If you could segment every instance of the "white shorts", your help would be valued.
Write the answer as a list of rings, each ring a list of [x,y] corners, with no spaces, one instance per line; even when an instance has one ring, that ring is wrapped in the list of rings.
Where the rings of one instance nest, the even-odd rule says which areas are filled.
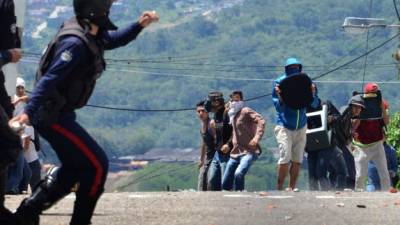
[[[290,130],[281,126],[276,126],[274,130],[275,135],[278,143],[279,149],[279,157],[278,164],[287,164],[291,162],[302,163],[306,144],[306,135],[307,125],[298,130]]]

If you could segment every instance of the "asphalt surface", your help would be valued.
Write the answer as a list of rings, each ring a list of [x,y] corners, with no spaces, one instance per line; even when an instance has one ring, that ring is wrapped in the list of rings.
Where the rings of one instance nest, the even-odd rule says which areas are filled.
[[[284,225],[349,225],[353,224],[368,225],[400,225],[400,193],[393,194],[386,192],[377,193],[355,192],[273,192],[258,192],[254,193],[246,192],[183,192],[107,193],[103,195],[98,204],[92,221],[94,225],[255,225],[259,224]],[[41,225],[67,225],[71,216],[73,204],[75,199],[74,195],[70,195],[47,211],[41,217]],[[6,203],[8,208],[15,209],[24,196],[7,196]]]

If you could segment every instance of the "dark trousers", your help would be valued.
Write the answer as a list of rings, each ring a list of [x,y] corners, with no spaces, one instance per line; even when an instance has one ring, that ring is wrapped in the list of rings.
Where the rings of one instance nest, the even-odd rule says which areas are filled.
[[[345,146],[340,146],[341,151],[342,149],[344,159],[345,159],[347,170],[346,184],[346,188],[353,189],[355,188],[355,180],[356,174],[354,157],[353,156],[349,149]]]
[[[334,147],[329,149],[320,151],[320,162],[318,174],[318,177],[320,181],[321,189],[324,191],[329,190],[331,186],[339,190],[343,190],[346,186],[346,180],[347,170],[345,161],[342,152],[338,147]],[[332,185],[330,181],[327,176],[328,171],[334,174],[335,179]]]
[[[345,160],[344,160],[342,151],[336,147],[324,149],[321,150],[308,152],[308,156],[307,158],[308,164],[309,182],[309,186],[310,190],[320,190],[325,191],[331,189],[331,187],[343,190],[346,186],[346,180],[347,170]],[[328,171],[330,177],[335,177],[332,183],[328,178]]]
[[[0,169],[0,208],[3,207],[4,207],[5,199],[5,192],[7,179],[8,173],[7,166],[1,166]]]
[[[39,159],[36,160],[29,163],[30,170],[31,168],[32,175],[29,183],[33,193],[35,191],[37,186],[40,182],[41,178],[41,165]]]
[[[35,127],[43,138],[47,140],[56,153],[62,164],[57,175],[57,184],[62,186],[64,190],[69,190],[77,183],[79,183],[79,188],[76,194],[76,198],[71,224],[90,224],[91,218],[93,214],[97,201],[103,192],[108,170],[108,160],[106,154],[96,142],[75,120],[75,113],[61,118],[58,123],[53,124],[49,127]]]
[[[308,171],[309,185],[309,189],[314,191],[319,190],[319,185],[317,173],[318,159],[318,151],[311,151],[307,152],[307,157]]]

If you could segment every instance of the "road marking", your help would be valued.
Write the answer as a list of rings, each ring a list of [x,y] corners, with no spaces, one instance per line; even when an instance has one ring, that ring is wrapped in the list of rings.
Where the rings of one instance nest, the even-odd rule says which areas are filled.
[[[240,195],[224,195],[224,197],[239,198],[250,198],[254,196],[249,195],[242,195],[238,194]]]
[[[334,196],[316,196],[317,199],[333,199],[337,197]]]
[[[279,199],[285,199],[292,198],[295,196],[266,196],[266,198]]]
[[[238,194],[236,195],[224,195],[224,197],[235,198],[263,198],[280,199],[286,199],[295,197],[293,196],[260,196],[248,195]]]
[[[315,196],[317,200],[318,199],[392,199],[392,197],[390,196],[371,196],[373,197],[367,196]]]
[[[133,194],[134,195],[129,195],[128,198],[157,198],[162,196],[160,195],[153,195],[149,194],[145,195]]]

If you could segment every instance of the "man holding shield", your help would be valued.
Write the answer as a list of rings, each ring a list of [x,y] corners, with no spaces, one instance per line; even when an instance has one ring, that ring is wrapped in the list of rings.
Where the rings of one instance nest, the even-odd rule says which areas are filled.
[[[306,136],[307,122],[306,111],[307,105],[316,108],[319,104],[319,100],[316,94],[316,88],[307,75],[302,73],[302,65],[300,61],[295,58],[290,58],[286,60],[285,69],[285,73],[273,83],[272,99],[277,112],[276,117],[276,126],[274,131],[279,147],[277,190],[282,190],[286,176],[289,172],[290,177],[288,190],[292,190],[295,188],[301,164],[303,160],[303,156],[306,143]]]

